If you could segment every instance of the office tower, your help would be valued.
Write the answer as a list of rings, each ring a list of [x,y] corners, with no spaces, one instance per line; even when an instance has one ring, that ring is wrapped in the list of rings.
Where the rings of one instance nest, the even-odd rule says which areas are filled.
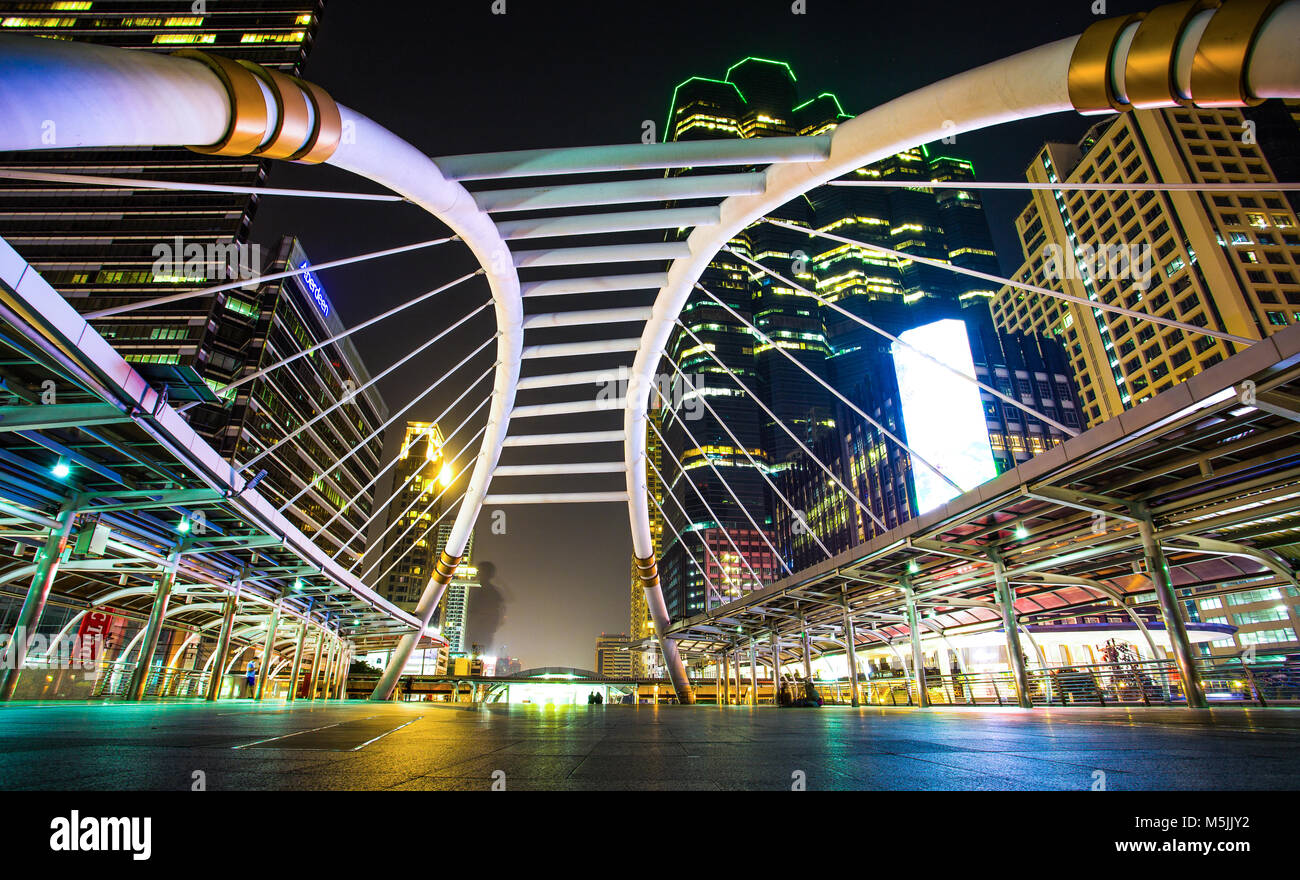
[[[1025,261],[1013,280],[1255,340],[1300,320],[1300,236],[1295,209],[1282,194],[1266,188],[1278,179],[1257,139],[1249,136],[1241,110],[1186,109],[1123,113],[1092,128],[1078,145],[1045,144],[1025,173],[1030,182],[1142,184],[1148,182],[1259,183],[1260,191],[1036,191],[1016,222]],[[1002,329],[1057,336],[1067,348],[1089,426],[1112,417],[1235,353],[1240,347],[1231,342],[1006,286],[999,290],[993,302],[995,322]]]
[[[670,339],[665,357],[688,376],[718,415],[716,419],[699,405],[693,420],[666,422],[664,433],[671,454],[663,455],[666,488],[687,511],[683,517],[676,503],[665,504],[670,524],[659,569],[670,614],[675,619],[704,611],[709,604],[704,570],[724,602],[786,573],[774,551],[774,514],[781,503],[767,483],[795,464],[799,443],[813,443],[836,429],[836,401],[817,379],[853,390],[869,363],[859,329],[806,294],[746,263],[740,254],[857,315],[872,319],[882,310],[988,301],[992,285],[909,259],[916,256],[995,273],[996,261],[978,194],[967,190],[933,190],[926,182],[974,180],[974,166],[946,150],[941,155],[919,146],[844,176],[844,182],[898,182],[884,187],[824,185],[769,213],[798,227],[835,233],[904,253],[900,258],[763,222],[743,230],[703,273],[700,283],[726,304],[726,309],[696,290],[680,315],[687,328]],[[674,90],[666,131],[667,139],[825,135],[847,116],[837,98],[827,91],[800,102],[796,73],[782,62],[750,57],[730,67],[722,78],[690,77]],[[760,396],[770,415],[738,388],[723,366]],[[683,415],[697,401],[688,396],[673,411]],[[762,335],[754,335],[743,323],[751,321]]]
[[[851,387],[842,379],[846,397],[877,424],[837,401],[834,428],[824,431],[809,447],[835,478],[803,452],[791,457],[790,467],[780,475],[779,487],[804,518],[799,524],[785,505],[772,508],[781,551],[799,569],[822,561],[827,557],[816,539],[834,556],[885,531],[840,488],[849,487],[890,530],[958,494],[887,434],[887,430],[967,490],[1068,439],[1067,433],[961,379],[924,364],[918,377],[916,360],[898,356],[898,347],[863,329],[853,352],[856,382]],[[948,305],[914,309],[899,306],[883,327],[910,344],[926,347],[927,354],[955,364],[955,353],[967,349],[970,376],[1075,431],[1080,425],[1079,407],[1063,348],[1054,339],[996,331],[983,298],[960,310]]]
[[[439,548],[435,526],[443,512],[444,504],[438,497],[450,482],[452,473],[443,451],[444,440],[438,425],[426,422],[408,421],[393,473],[392,496],[388,503],[387,526],[382,555],[377,569],[380,579],[377,589],[388,600],[409,611],[414,610],[437,561]]]
[[[595,670],[598,677],[611,678],[633,678],[631,654],[629,650],[630,639],[626,633],[606,634],[602,633],[596,640],[595,659]]]
[[[466,630],[472,589],[480,586],[477,567],[473,563],[474,532],[471,531],[463,554],[439,604],[438,618],[441,635],[448,641],[449,649],[453,654],[465,652],[466,647]],[[450,515],[436,527],[437,540],[432,549],[432,559],[436,560],[445,546],[454,522]]]
[[[0,185],[8,209],[0,221],[0,234],[83,314],[211,286],[233,278],[248,277],[262,268],[257,249],[246,245],[258,197],[244,194],[120,188],[4,179]],[[218,0],[197,13],[191,0],[116,0],[112,2],[0,2],[0,28],[7,32],[158,52],[195,49],[251,62],[296,75],[310,50],[323,6],[322,0]],[[224,430],[226,419],[210,386],[224,384],[245,365],[228,343],[230,312],[223,294],[192,298],[90,321],[96,328],[113,327],[113,342],[155,387],[166,388],[171,402],[203,402],[187,412],[199,432],[211,440]],[[268,164],[255,158],[210,156],[180,148],[125,148],[59,149],[57,119],[50,122],[48,151],[0,154],[0,166],[7,169],[257,187],[265,183]]]
[[[220,294],[219,339],[231,355],[220,363],[222,384],[212,383],[222,406],[211,408],[212,445],[226,458],[246,467],[249,477],[264,469],[268,472],[257,490],[283,509],[292,522],[348,566],[361,560],[368,544],[365,524],[374,506],[374,479],[381,466],[383,440],[381,428],[389,414],[381,395],[369,384],[370,373],[348,337],[316,347],[345,332],[324,286],[314,272],[263,283],[254,290],[237,289]],[[299,241],[285,235],[266,269],[271,273],[311,264]],[[119,324],[105,323],[98,329],[131,359],[137,357],[135,343],[118,341]],[[155,323],[153,334],[164,338],[171,330]],[[161,371],[175,364],[164,360],[154,363]]]

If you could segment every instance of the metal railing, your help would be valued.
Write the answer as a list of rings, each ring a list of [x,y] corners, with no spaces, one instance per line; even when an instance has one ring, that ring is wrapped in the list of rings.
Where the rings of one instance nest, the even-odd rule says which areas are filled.
[[[1167,661],[1137,661],[1121,663],[1039,668],[1028,670],[1028,693],[1033,704],[1050,706],[1175,705],[1187,703],[1176,665]],[[1197,666],[1207,698],[1216,704],[1288,704],[1300,701],[1300,665],[1280,663],[1245,663],[1238,659],[1199,660]],[[1011,670],[942,674],[935,670],[926,674],[926,689],[931,705],[1017,705],[1017,687]],[[863,701],[872,705],[903,706],[919,703],[915,679],[897,675],[860,680],[859,685]],[[842,702],[847,689],[847,681],[835,682],[816,681],[815,685],[827,701]]]

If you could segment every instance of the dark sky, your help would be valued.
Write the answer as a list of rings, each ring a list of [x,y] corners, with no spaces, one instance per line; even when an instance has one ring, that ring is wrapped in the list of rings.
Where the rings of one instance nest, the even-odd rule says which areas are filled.
[[[329,0],[304,75],[432,156],[486,151],[636,142],[647,118],[662,127],[673,87],[691,75],[717,76],[748,54],[789,62],[806,97],[832,90],[854,114],[950,75],[1080,31],[1093,21],[1092,0],[899,2],[806,0],[807,14],[793,15],[790,0],[662,0],[641,4],[619,0],[507,0],[506,15],[491,14],[492,0]],[[489,572],[489,583],[471,599],[470,634],[487,651],[507,651],[527,665],[592,665],[596,634],[627,629],[630,543],[626,510],[615,505],[509,507],[506,535],[493,535],[481,517],[474,556]],[[283,233],[297,234],[314,260],[321,261],[440,236],[446,228],[412,206],[267,198],[258,209],[253,238],[267,244]],[[350,325],[475,268],[464,246],[454,245],[322,273],[323,282],[344,323]],[[1044,140],[1076,140],[1089,125],[1083,117],[1065,114],[961,136],[947,151],[970,157],[983,180],[1023,180],[1023,168]],[[486,299],[486,284],[475,281],[356,335],[357,344],[374,374]],[[394,411],[494,332],[492,319],[484,315],[385,380],[379,387]],[[1005,273],[1020,265],[1011,221],[1026,201],[1025,195],[990,193],[984,199]],[[274,186],[370,190],[373,186],[334,169],[277,164],[269,183]],[[435,418],[492,360],[478,358],[410,411],[411,418]],[[448,433],[487,392],[486,382],[442,423]],[[483,425],[480,412],[450,445],[459,449]],[[1140,5],[1110,1],[1108,15],[1126,12]]]

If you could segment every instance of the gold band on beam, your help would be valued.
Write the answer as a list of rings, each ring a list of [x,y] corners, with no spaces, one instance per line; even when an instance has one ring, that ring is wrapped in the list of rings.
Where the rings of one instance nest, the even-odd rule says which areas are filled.
[[[288,159],[305,164],[316,164],[323,163],[331,157],[341,141],[342,127],[341,116],[337,104],[324,89],[314,84],[294,77],[293,82],[300,87],[313,106],[313,130],[305,146]]]
[[[1116,92],[1111,68],[1116,46],[1121,35],[1128,26],[1143,19],[1145,12],[1126,16],[1101,20],[1088,27],[1081,35],[1073,51],[1070,62],[1067,83],[1070,100],[1075,109],[1083,115],[1092,115],[1132,109],[1132,105],[1120,99]]]
[[[1259,105],[1263,100],[1250,93],[1247,81],[1248,66],[1260,28],[1283,0],[1229,0],[1215,13],[1199,42],[1193,62],[1191,77],[1191,89],[1196,105],[1205,108]]]
[[[1157,7],[1146,16],[1138,27],[1128,51],[1124,75],[1124,86],[1127,99],[1135,109],[1151,109],[1193,105],[1190,96],[1181,95],[1178,89],[1176,73],[1177,53],[1183,34],[1193,17],[1204,10],[1217,8],[1220,0],[1185,0],[1181,2]]]
[[[433,579],[441,584],[445,585],[450,582],[460,562],[461,557],[454,557],[449,555],[443,549],[436,564]]]
[[[633,558],[637,571],[637,575],[644,588],[658,583],[659,579],[657,569],[657,564],[656,559],[653,555],[645,558],[634,556]]]
[[[246,156],[259,148],[265,138],[268,125],[268,116],[264,96],[257,77],[238,62],[192,49],[182,49],[171,54],[200,62],[216,74],[226,91],[230,105],[230,122],[222,138],[216,144],[187,146],[190,150],[208,155]]]
[[[245,61],[237,61],[192,49],[182,49],[172,54],[202,63],[216,74],[226,91],[231,109],[231,120],[223,137],[215,144],[187,146],[193,151],[209,155],[242,156],[282,159],[309,164],[323,163],[332,156],[342,139],[341,115],[337,105],[325,90],[315,84]],[[277,118],[274,130],[269,132],[270,122],[264,88],[275,102]]]
[[[1281,4],[1283,0],[1184,0],[1141,13],[1098,21],[1085,30],[1076,43],[1070,61],[1067,86],[1072,106],[1083,115],[1183,106],[1214,108],[1253,106],[1263,101],[1250,91],[1247,76],[1251,56],[1263,25]],[[1212,11],[1195,46],[1184,46],[1192,21],[1207,11]],[[1188,94],[1179,89],[1178,72],[1192,53]],[[1139,22],[1125,51],[1123,70],[1116,67],[1115,60],[1125,36],[1135,22]]]
[[[311,108],[303,91],[286,75],[247,61],[238,62],[260,79],[266,86],[275,100],[277,111],[276,125],[265,145],[253,151],[251,155],[274,159],[286,159],[297,153],[307,143],[313,127]]]

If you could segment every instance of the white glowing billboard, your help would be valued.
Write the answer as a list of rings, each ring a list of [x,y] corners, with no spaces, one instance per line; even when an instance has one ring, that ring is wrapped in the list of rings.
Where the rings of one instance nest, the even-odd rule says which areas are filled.
[[[891,350],[900,393],[907,442],[917,456],[934,465],[965,492],[997,475],[978,386],[964,381],[918,352],[924,353],[974,379],[975,372],[965,324],[957,319],[945,319],[908,330],[898,336],[910,348],[895,343]],[[920,514],[932,510],[961,493],[920,461],[911,461]]]

